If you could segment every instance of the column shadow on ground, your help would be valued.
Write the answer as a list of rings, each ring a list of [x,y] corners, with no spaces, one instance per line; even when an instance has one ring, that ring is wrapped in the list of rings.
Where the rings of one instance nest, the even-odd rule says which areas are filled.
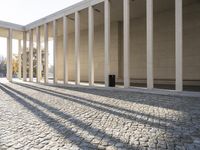
[[[16,83],[14,83],[21,86],[27,88],[41,92],[57,97],[61,98],[65,100],[69,101],[82,105],[95,109],[99,111],[106,112],[113,115],[123,118],[125,118],[131,121],[135,121],[143,124],[147,124],[157,128],[164,129],[166,128],[166,124],[173,123],[177,123],[170,120],[163,118],[165,119],[163,119],[159,117],[150,115],[151,114],[146,114],[118,107],[108,104],[101,103],[96,101],[94,101],[84,98],[72,95],[59,92],[55,91],[56,90],[51,90],[39,87],[35,87],[31,85]],[[148,118],[154,121],[154,122],[149,121],[148,119],[144,119],[141,117],[139,116],[143,116],[144,118]],[[136,116],[138,115],[139,117],[137,118]],[[121,111],[123,112],[120,112]]]
[[[77,145],[77,147],[84,149],[88,148],[86,147],[93,148],[97,148],[97,146],[91,143],[83,138],[79,136],[73,131],[65,126],[61,124],[55,119],[51,117],[45,113],[41,111],[41,110],[27,102],[22,98],[13,92],[12,92],[6,88],[5,89],[5,85],[2,85],[0,82],[0,89],[6,93],[11,97],[17,102],[26,108],[33,113],[36,117],[40,119],[44,122],[49,126],[51,127],[66,139]],[[75,140],[71,139],[70,137],[72,135],[77,139]],[[80,142],[85,143],[81,145]]]
[[[167,128],[165,127],[177,128],[181,122],[181,120],[177,122],[177,121],[170,120],[168,119],[150,115],[151,114],[146,114],[118,107],[108,104],[101,103],[96,101],[94,101],[84,98],[72,95],[59,92],[55,91],[56,90],[51,90],[44,88],[38,87],[31,85],[24,84],[18,83],[14,83],[14,84],[37,91],[45,93],[53,96],[62,98],[62,99],[76,103],[82,105],[89,107],[102,112],[106,112],[110,114],[114,115],[118,117],[128,119],[128,120],[150,125],[152,127],[158,128],[164,130]]]
[[[90,94],[97,95],[105,97],[117,99],[125,101],[131,102],[153,106],[164,108],[171,109],[179,111],[187,112],[187,110],[191,109],[190,105],[187,104],[192,104],[200,106],[199,102],[200,100],[200,98],[194,98],[179,96],[174,96],[158,94],[146,93],[133,92],[127,91],[123,91],[123,95],[121,95],[122,92],[112,90],[112,92],[109,91],[111,90],[107,90],[101,89],[102,90],[94,89],[90,89],[78,87],[72,87],[66,86],[68,87],[56,85],[50,85],[42,84],[43,86],[50,87],[54,87],[68,90],[86,93]],[[122,96],[125,95],[126,95],[126,97]]]
[[[0,84],[3,91],[4,91],[10,95],[14,95],[13,98],[15,98],[18,96],[15,94],[7,90],[8,89],[15,92],[20,95],[32,102],[44,108],[50,112],[66,120],[84,130],[93,135],[97,137],[102,138],[110,139],[111,140],[107,142],[114,143],[122,143],[124,146],[124,148],[128,148],[132,147],[133,150],[134,148],[134,146],[127,143],[125,143],[119,139],[114,137],[113,136],[106,133],[99,129],[93,128],[95,127],[90,126],[90,124],[87,124],[76,118],[71,115],[61,111],[56,108],[53,107],[36,99],[10,87],[4,84]],[[47,115],[39,110],[39,109],[23,100],[23,102],[20,97],[20,103],[24,104],[22,105],[28,105],[27,108],[30,109],[31,109],[31,112],[36,112],[32,109],[36,109],[39,113],[42,113],[42,116],[47,116]],[[91,144],[90,144],[89,143],[89,147],[93,147],[94,148],[98,146]],[[51,119],[54,122],[58,123],[55,119],[51,118]],[[82,137],[79,137],[74,133],[71,134],[75,134],[75,137],[76,135],[78,139]],[[90,141],[85,141],[83,142],[87,143]],[[64,131],[60,131],[59,134],[60,132],[62,133]],[[40,119],[42,119],[41,118],[39,115]],[[48,119],[50,117],[49,115]],[[64,128],[63,125],[62,128]],[[82,145],[81,148],[83,148]],[[43,119],[44,119],[43,117],[42,118]],[[77,142],[76,144],[78,144]],[[5,87],[7,88],[4,88]]]
[[[182,129],[183,121],[181,120],[176,120],[176,122],[177,123],[173,124],[174,122],[172,121],[163,119],[159,117],[153,116],[146,114],[136,112],[131,110],[132,111],[130,111],[126,109],[109,105],[95,101],[92,101],[89,99],[84,98],[60,92],[58,92],[54,89],[55,90],[51,90],[32,85],[15,83],[16,84],[26,88],[30,88],[30,89],[44,93],[57,97],[61,98],[68,101],[74,102],[81,105],[84,105],[91,108],[104,112],[115,115],[122,118],[128,119],[134,122],[138,122],[144,124],[150,125],[152,127],[158,128],[164,130],[169,129],[165,132],[171,133],[175,132],[180,135],[182,134],[181,127]],[[132,115],[134,115],[134,114],[148,117],[152,120],[150,121],[142,118],[138,118]],[[188,125],[183,128],[187,128],[187,130],[190,130],[192,127],[192,123]],[[152,122],[153,117],[154,118],[161,120],[161,122]],[[180,109],[183,111],[188,112],[183,109],[185,108],[178,108],[178,110]],[[123,112],[120,112],[116,110],[120,110],[121,108]],[[187,119],[190,119],[190,116],[188,116],[189,118]],[[195,131],[193,132],[199,132],[197,131],[199,130]],[[130,115],[130,113],[131,113],[133,114]],[[129,114],[125,114],[128,113],[129,113]]]

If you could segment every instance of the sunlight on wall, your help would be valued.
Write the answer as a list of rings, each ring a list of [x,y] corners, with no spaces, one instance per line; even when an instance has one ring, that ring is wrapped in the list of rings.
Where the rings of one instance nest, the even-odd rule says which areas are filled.
[[[48,43],[49,53],[49,69],[52,65],[53,67],[53,59],[54,61],[53,56],[53,41],[49,41]]]
[[[48,78],[53,78],[54,71],[53,66],[54,62],[53,51],[53,41],[52,40],[48,42],[48,49],[49,53],[48,60],[49,60],[48,65],[49,71]]]

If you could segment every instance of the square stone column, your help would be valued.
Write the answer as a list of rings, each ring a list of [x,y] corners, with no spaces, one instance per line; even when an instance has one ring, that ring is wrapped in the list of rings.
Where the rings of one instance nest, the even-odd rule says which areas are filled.
[[[27,38],[25,30],[23,33],[23,81],[27,81],[27,44],[26,46]]]
[[[183,51],[183,19],[182,21],[183,16],[182,11],[183,8],[182,4],[182,0],[175,0],[175,31],[176,35],[175,37],[176,41],[175,42],[176,48],[175,52],[176,54],[175,60],[176,58],[176,90],[178,91],[182,91],[183,89],[183,72],[182,68],[183,66],[182,61],[183,53],[182,55]]]
[[[48,83],[48,62],[49,64],[48,58],[49,54],[48,53],[49,49],[48,51],[48,24],[46,24],[48,23],[44,24],[44,43],[45,57],[45,66],[44,70],[45,68],[44,73],[44,82],[47,83]]]
[[[105,36],[104,39],[105,40],[104,43],[105,45],[104,52],[105,50],[104,55],[104,74],[105,86],[108,87],[109,85],[108,76],[110,73],[110,0],[105,0],[104,3],[104,33],[105,31],[104,36]]]
[[[18,67],[18,78],[21,79],[21,55],[22,49],[21,40],[18,40],[18,60],[19,58]]]
[[[75,84],[78,85],[80,84],[80,12],[75,12]]]
[[[153,78],[153,0],[146,0],[146,12],[147,20],[146,24],[147,30],[147,88],[149,89],[153,89],[154,85]]]
[[[33,82],[33,30],[31,30],[33,29],[29,30],[29,81],[32,82]]]
[[[8,30],[7,46],[7,78],[11,83],[12,79],[12,70],[13,72],[12,63],[12,44],[13,30],[11,29]]]
[[[41,55],[40,40],[40,27],[37,27],[36,30],[36,34],[37,48],[37,82],[40,82],[41,76]]]
[[[6,67],[7,68],[6,73],[6,77],[8,81],[9,79],[9,67],[10,69],[9,62],[10,64],[9,57],[10,53],[9,46],[9,36],[8,34],[7,41],[7,56],[6,54],[7,58],[7,62]],[[8,32],[9,32],[9,31],[8,30]]]
[[[68,47],[67,49],[68,45],[68,20],[67,16],[64,16],[63,19],[63,47],[64,61],[64,84],[68,84]]]
[[[88,55],[89,60],[88,62],[89,64],[89,73],[88,71],[89,79],[89,85],[92,86],[94,85],[94,9],[91,5],[88,10],[88,26],[89,24],[88,31],[88,40],[89,56]]]
[[[129,88],[130,84],[130,59],[129,61],[130,53],[130,0],[124,0],[123,2],[124,10],[123,8],[124,23],[123,21],[124,25],[123,29],[124,31],[124,88]]]
[[[53,50],[54,64],[54,84],[57,83],[57,51],[56,53],[57,49],[57,22],[55,19],[53,22]]]

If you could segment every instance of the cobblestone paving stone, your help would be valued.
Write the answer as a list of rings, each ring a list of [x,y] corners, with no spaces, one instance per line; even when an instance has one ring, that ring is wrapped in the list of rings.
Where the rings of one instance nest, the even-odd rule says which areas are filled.
[[[29,150],[27,149],[35,150],[39,149],[43,150],[50,149],[54,150],[58,149],[63,150],[76,150],[80,149],[87,150],[94,149],[117,150],[124,150],[128,149],[133,150],[163,150],[167,149],[172,150],[200,150],[200,99],[196,98],[179,97],[137,93],[133,92],[125,92],[79,88],[62,88],[31,83],[16,82],[10,83],[0,80],[0,150],[12,150],[16,149]]]

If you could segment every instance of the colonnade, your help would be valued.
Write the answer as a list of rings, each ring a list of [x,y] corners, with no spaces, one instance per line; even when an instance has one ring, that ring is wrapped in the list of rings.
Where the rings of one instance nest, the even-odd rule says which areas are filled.
[[[182,8],[182,0],[175,0],[175,43],[176,77],[176,91],[183,91],[183,78],[182,71],[183,73],[182,56],[183,46],[182,37],[182,28],[183,24],[182,17],[183,19]],[[154,77],[153,52],[154,48],[153,43],[153,30],[154,26],[153,21],[153,0],[146,0],[146,12],[147,48],[147,89],[154,89]],[[130,85],[130,32],[130,0],[123,0],[123,43],[124,63],[123,61],[124,69],[124,87],[129,89]],[[108,76],[110,73],[110,27],[111,21],[110,12],[111,8],[110,4],[110,0],[103,0],[104,4],[104,74],[105,86],[108,87]],[[89,65],[88,63],[89,86],[94,86],[94,21],[94,5],[88,6],[88,51]],[[33,28],[28,30],[24,31],[23,36],[23,80],[26,81],[27,79],[26,64],[26,58],[29,57],[30,62],[29,63],[29,78],[32,83],[33,79]],[[48,26],[50,22],[45,22],[45,23],[35,27],[36,31],[37,47],[37,82],[40,82],[41,72],[41,60],[40,37],[40,27],[44,25],[44,38],[45,60],[45,71],[44,79],[45,83],[48,83]],[[74,12],[75,16],[75,81],[76,85],[80,85],[80,11],[82,10],[77,10]],[[68,37],[68,14],[64,14],[63,19],[63,40],[64,74],[64,84],[68,84],[68,65],[67,61],[68,45],[67,41]],[[57,20],[60,18],[55,19],[50,21],[53,22],[53,42],[54,64],[54,83],[57,83],[57,64],[56,66],[57,60],[56,48],[57,46]],[[8,77],[7,75],[8,80],[12,80],[11,74],[12,72],[12,62],[10,56],[12,53],[12,29],[9,29],[8,40]],[[29,45],[30,53],[28,57],[26,52],[26,42],[27,40],[26,33],[29,32]]]

